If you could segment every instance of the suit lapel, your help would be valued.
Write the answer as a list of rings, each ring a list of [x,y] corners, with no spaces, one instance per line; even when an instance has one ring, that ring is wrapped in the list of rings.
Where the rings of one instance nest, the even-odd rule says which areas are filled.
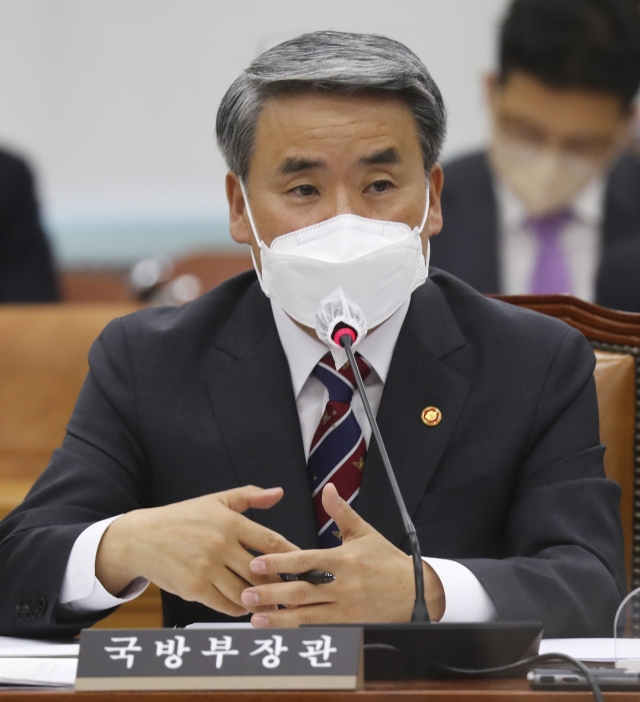
[[[441,359],[454,350],[464,345],[464,340],[446,301],[433,281],[428,280],[426,284],[414,292],[409,310],[397,341],[377,417],[381,432],[410,516],[414,513],[449,441],[472,384],[468,379],[445,364]],[[364,468],[357,510],[361,516],[398,546],[403,539],[403,528],[378,449],[372,439]],[[435,427],[426,426],[421,419],[422,409],[433,405],[442,411],[442,421]]]
[[[239,302],[216,342],[209,371],[208,387],[213,410],[240,485],[252,484],[264,487],[281,486],[284,490],[283,500],[270,510],[251,510],[251,517],[257,522],[281,534],[302,548],[317,548],[316,523],[307,473],[298,415],[287,361],[279,339],[269,302],[255,283]]]

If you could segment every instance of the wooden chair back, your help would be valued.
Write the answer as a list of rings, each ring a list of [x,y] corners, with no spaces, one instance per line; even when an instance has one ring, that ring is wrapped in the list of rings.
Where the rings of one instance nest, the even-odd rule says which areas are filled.
[[[53,451],[62,441],[67,423],[88,368],[87,356],[91,343],[110,320],[132,311],[138,307],[126,304],[100,305],[59,304],[55,305],[0,305],[0,483],[0,517],[19,504],[30,487],[47,465]]]
[[[61,444],[67,423],[88,368],[87,355],[92,343],[110,320],[138,309],[140,305],[125,303],[103,304],[62,303],[57,305],[0,305],[0,517],[4,516],[21,502],[35,480],[48,464],[53,450]],[[162,625],[160,594],[157,587],[151,585],[141,597],[125,605],[98,625],[105,627],[157,627]]]

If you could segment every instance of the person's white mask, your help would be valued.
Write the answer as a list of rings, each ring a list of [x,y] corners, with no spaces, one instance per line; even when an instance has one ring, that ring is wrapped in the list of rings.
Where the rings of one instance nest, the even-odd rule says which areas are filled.
[[[297,322],[313,329],[321,301],[339,288],[361,308],[369,329],[381,324],[399,308],[415,289],[426,281],[428,273],[429,246],[426,258],[423,254],[420,234],[426,222],[429,208],[429,189],[424,216],[419,227],[412,229],[403,223],[374,220],[350,214],[340,215],[308,227],[275,238],[269,248],[260,237],[252,216],[246,191],[241,183],[249,220],[255,237],[260,247],[261,273],[251,252],[253,261],[263,292],[280,305],[287,314]]]
[[[540,147],[527,144],[507,136],[496,130],[489,154],[492,165],[500,179],[515,192],[522,202],[528,214],[535,216],[553,213],[569,205],[590,181],[604,171],[610,159],[599,160],[564,153],[549,147]]]

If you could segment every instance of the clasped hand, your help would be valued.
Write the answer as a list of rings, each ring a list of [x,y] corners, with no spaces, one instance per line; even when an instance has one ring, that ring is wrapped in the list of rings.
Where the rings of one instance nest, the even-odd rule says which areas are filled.
[[[344,539],[342,545],[331,549],[297,551],[275,554],[266,554],[252,560],[249,565],[252,572],[264,576],[273,576],[281,572],[301,573],[311,570],[329,571],[337,578],[331,583],[317,585],[302,581],[288,582],[272,582],[247,588],[242,592],[242,602],[248,607],[283,605],[284,609],[266,609],[254,614],[251,621],[255,627],[293,627],[306,624],[323,624],[349,622],[401,622],[410,620],[415,598],[415,590],[412,561],[359,516],[338,494],[333,484],[326,484],[322,497],[325,512],[333,518]],[[444,610],[444,595],[439,578],[425,562],[425,595],[432,620],[440,619]]]
[[[343,545],[332,549],[302,551],[280,535],[250,520],[241,514],[249,508],[268,509],[282,498],[283,492],[279,487],[266,490],[249,486],[160,507],[133,511],[112,522],[102,538],[96,560],[96,576],[110,593],[118,594],[137,577],[144,577],[166,591],[232,616],[252,613],[252,624],[257,627],[288,627],[314,623],[364,622],[401,622],[410,620],[415,595],[412,560],[360,517],[340,498],[333,484],[327,484],[323,492],[323,505],[343,535]],[[426,601],[432,620],[439,620],[444,610],[444,595],[439,577],[424,563]],[[336,579],[329,584],[315,585],[303,581],[281,582],[278,572],[300,573],[319,569],[333,573]],[[250,552],[265,554],[254,559]]]

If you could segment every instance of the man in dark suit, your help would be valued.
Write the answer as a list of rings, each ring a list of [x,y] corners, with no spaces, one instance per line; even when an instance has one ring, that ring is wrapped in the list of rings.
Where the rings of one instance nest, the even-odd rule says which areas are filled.
[[[613,309],[630,312],[640,313],[640,241],[635,239],[612,247],[604,253],[597,281],[597,298],[600,304]]]
[[[0,303],[37,302],[50,302],[58,299],[58,294],[51,253],[46,236],[41,225],[32,175],[25,161],[5,151],[0,151]]]
[[[640,16],[632,0],[515,0],[501,28],[499,75],[489,78],[487,87],[492,124],[492,139],[488,150],[464,156],[444,166],[446,186],[442,201],[444,228],[432,243],[432,263],[456,275],[481,292],[513,294],[567,292],[589,300],[596,300],[596,280],[602,252],[623,241],[640,238],[640,160],[630,152],[620,154],[633,122],[632,102],[640,81]]]
[[[230,169],[226,180],[232,238],[251,246],[257,272],[244,273],[185,307],[146,310],[110,323],[91,349],[89,372],[61,447],[26,499],[0,526],[0,628],[3,633],[61,635],[91,624],[152,581],[162,587],[165,626],[248,615],[255,627],[293,626],[312,622],[408,621],[414,600],[413,567],[403,547],[403,529],[380,456],[353,388],[352,372],[312,329],[313,317],[327,296],[326,281],[337,277],[344,294],[367,315],[371,330],[357,340],[358,360],[424,554],[425,598],[433,621],[543,620],[548,636],[606,635],[625,588],[618,486],[604,478],[591,350],[583,336],[558,321],[487,299],[445,272],[424,273],[429,237],[441,229],[442,168],[436,163],[446,125],[440,91],[419,59],[400,43],[374,36],[319,31],[284,43],[261,55],[231,86],[218,109],[217,137]],[[330,571],[336,579],[324,585],[281,581],[278,572]]]

